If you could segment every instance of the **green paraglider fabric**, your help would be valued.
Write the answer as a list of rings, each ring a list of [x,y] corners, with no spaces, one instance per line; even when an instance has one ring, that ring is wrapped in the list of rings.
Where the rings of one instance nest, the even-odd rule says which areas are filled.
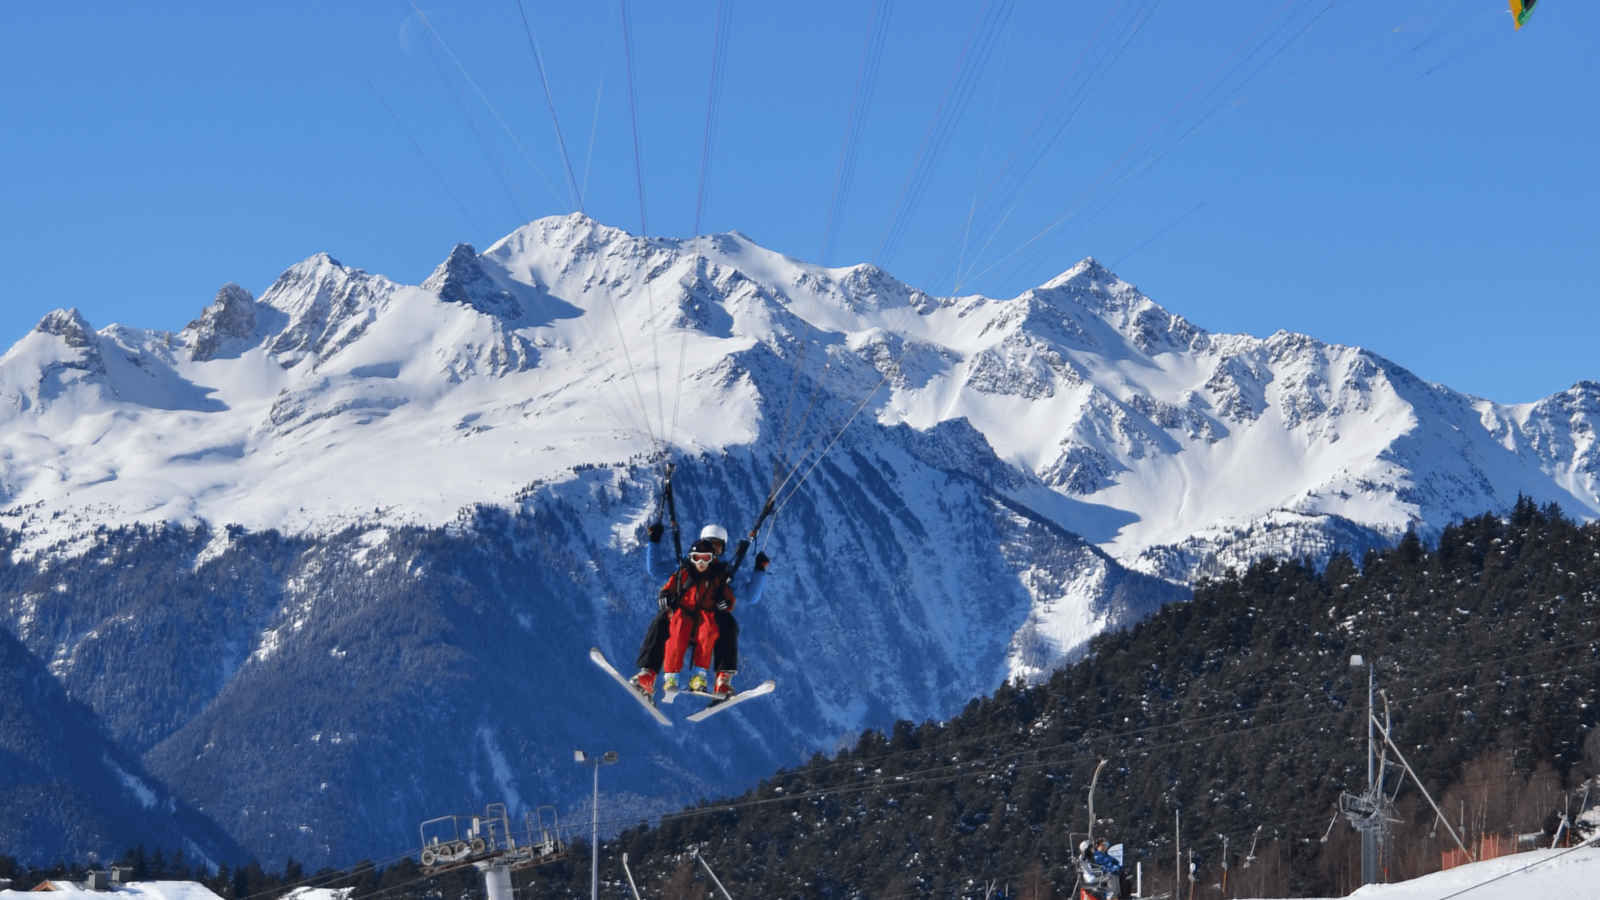
[[[1510,5],[1515,23],[1515,28],[1519,29],[1525,24],[1538,0],[1510,0]]]

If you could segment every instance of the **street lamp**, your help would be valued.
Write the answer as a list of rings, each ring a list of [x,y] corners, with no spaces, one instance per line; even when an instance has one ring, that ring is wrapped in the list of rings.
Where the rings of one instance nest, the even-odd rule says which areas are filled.
[[[1340,800],[1341,810],[1360,834],[1362,851],[1362,885],[1379,882],[1379,866],[1380,844],[1387,814],[1382,784],[1384,772],[1376,770],[1375,755],[1376,740],[1374,710],[1375,665],[1360,654],[1350,656],[1350,669],[1355,672],[1365,669],[1368,676],[1367,721],[1367,791],[1361,795],[1342,794]]]
[[[591,844],[591,900],[598,900],[598,778],[600,766],[617,763],[618,757],[617,751],[607,751],[598,758],[592,758],[581,750],[574,750],[574,758],[577,763],[594,767]]]

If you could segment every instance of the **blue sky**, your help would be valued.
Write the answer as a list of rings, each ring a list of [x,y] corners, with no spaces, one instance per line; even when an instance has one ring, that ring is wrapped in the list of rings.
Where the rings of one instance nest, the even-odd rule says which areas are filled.
[[[1600,375],[1600,165],[1599,3],[1545,0],[1526,28],[1514,32],[1504,0],[1041,0],[724,2],[715,103],[709,105],[717,0],[632,0],[629,10],[649,233],[684,236],[731,229],[803,260],[876,263],[926,290],[1012,296],[1092,254],[1172,310],[1213,331],[1295,331],[1376,350],[1429,379],[1504,402],[1528,401]],[[315,252],[416,284],[461,240],[482,249],[526,220],[576,208],[516,0],[467,3],[352,0],[338,3],[5,4],[0,13],[0,347],[12,343],[52,308],[78,306],[93,324],[179,329],[229,280],[260,293],[283,268]],[[641,229],[618,3],[522,1],[537,38],[585,212],[634,233]],[[714,110],[702,209],[697,204],[708,107]],[[873,78],[857,79],[865,47]]]

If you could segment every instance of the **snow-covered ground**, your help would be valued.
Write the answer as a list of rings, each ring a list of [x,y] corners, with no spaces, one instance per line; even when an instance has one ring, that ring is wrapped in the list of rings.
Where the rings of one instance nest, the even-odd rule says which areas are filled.
[[[1348,895],[1363,900],[1448,900],[1459,897],[1463,900],[1591,900],[1600,896],[1600,848],[1590,846],[1569,850],[1541,850],[1522,853],[1458,867],[1401,883],[1365,886]]]
[[[187,881],[159,881],[131,882],[114,886],[108,891],[96,891],[87,889],[80,883],[61,881],[50,881],[51,892],[70,896],[76,900],[92,897],[105,898],[113,895],[123,900],[222,900],[215,893],[199,883]],[[39,895],[33,890],[35,886],[28,885],[18,889],[0,891],[0,900],[39,900]],[[342,900],[342,898],[323,898],[319,897],[306,900]]]

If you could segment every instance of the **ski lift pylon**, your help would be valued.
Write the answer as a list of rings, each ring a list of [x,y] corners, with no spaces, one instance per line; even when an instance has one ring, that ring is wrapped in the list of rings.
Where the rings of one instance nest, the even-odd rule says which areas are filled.
[[[491,803],[482,814],[452,814],[425,820],[419,827],[422,842],[421,863],[425,875],[468,866],[506,865],[513,871],[566,858],[567,849],[559,834],[559,823],[554,806],[541,806],[524,813],[521,832],[514,831],[507,807],[504,803]]]

